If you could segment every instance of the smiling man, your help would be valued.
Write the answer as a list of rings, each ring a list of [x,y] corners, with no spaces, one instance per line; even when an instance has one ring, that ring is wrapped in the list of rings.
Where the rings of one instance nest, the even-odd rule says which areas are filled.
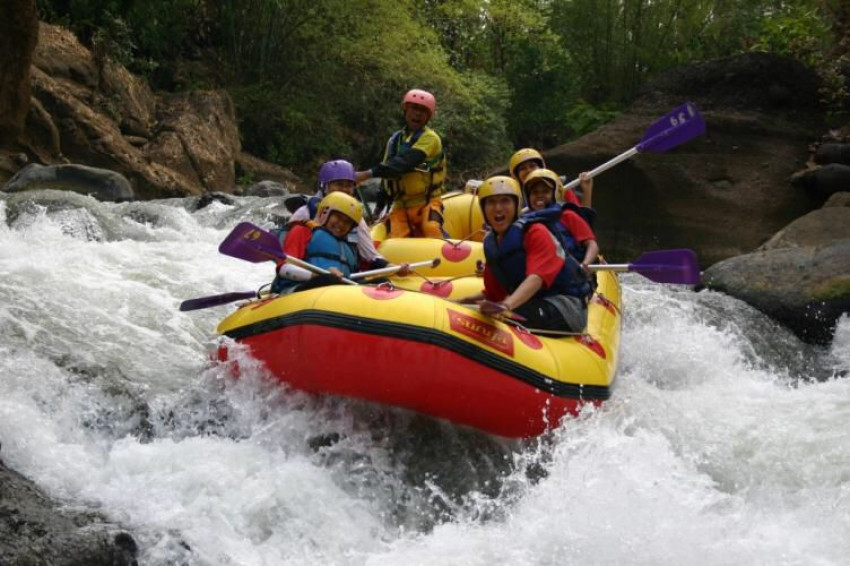
[[[357,183],[373,178],[383,178],[383,189],[392,204],[392,208],[386,220],[390,237],[425,237],[442,238],[443,208],[441,196],[443,192],[447,165],[441,137],[426,124],[433,118],[436,108],[435,95],[423,90],[413,88],[404,95],[402,105],[405,126],[391,136],[387,144],[382,162],[370,169],[356,172]]]

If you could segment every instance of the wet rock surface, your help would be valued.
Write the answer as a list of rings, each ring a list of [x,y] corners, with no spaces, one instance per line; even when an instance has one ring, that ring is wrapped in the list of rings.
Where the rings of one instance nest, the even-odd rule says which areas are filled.
[[[68,509],[44,495],[33,483],[8,467],[0,459],[0,565],[16,566],[136,566],[138,550],[137,545],[132,536],[118,526],[110,523],[96,513]]]

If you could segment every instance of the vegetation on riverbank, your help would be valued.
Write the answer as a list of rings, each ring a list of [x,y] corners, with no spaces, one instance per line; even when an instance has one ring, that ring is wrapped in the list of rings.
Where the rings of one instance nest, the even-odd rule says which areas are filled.
[[[792,55],[820,71],[826,102],[837,104],[843,94],[839,42],[846,34],[849,9],[837,0],[656,0],[196,0],[46,0],[39,3],[42,19],[70,27],[98,56],[111,58],[148,77],[156,89],[227,88],[236,104],[246,151],[310,175],[318,162],[330,156],[345,156],[365,166],[379,159],[387,135],[398,125],[400,93],[413,86],[431,89],[439,96],[435,126],[445,135],[454,173],[469,176],[503,163],[513,146],[550,147],[592,130],[611,119],[655,74],[680,64],[757,49]]]

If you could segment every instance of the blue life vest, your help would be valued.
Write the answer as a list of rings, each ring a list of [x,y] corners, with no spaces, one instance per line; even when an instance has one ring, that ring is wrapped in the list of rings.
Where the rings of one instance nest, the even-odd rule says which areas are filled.
[[[587,297],[593,293],[590,281],[581,269],[580,264],[583,254],[578,260],[576,254],[582,253],[582,248],[560,221],[562,210],[561,206],[556,204],[541,210],[527,213],[514,222],[503,236],[501,243],[497,243],[495,233],[491,231],[485,237],[483,242],[486,261],[496,279],[508,293],[513,293],[526,278],[526,254],[523,243],[526,230],[533,224],[542,223],[552,234],[559,252],[565,259],[564,265],[549,288],[540,290],[536,296],[544,297],[565,294],[583,298]]]
[[[336,267],[347,277],[358,269],[359,256],[357,252],[357,225],[350,231],[345,240],[339,240],[322,226],[314,226],[312,230],[312,235],[307,247],[305,261],[324,269]],[[296,286],[299,282],[276,276],[272,283],[270,290],[274,293],[290,292],[291,288]],[[291,223],[277,233],[284,240],[292,224],[307,224],[305,223]]]
[[[573,235],[560,220],[564,211],[569,210],[581,215],[580,210],[582,208],[572,203],[555,203],[547,207],[538,211],[530,211],[522,215],[521,219],[528,223],[543,222],[556,237],[558,241],[571,256],[581,263],[586,253],[586,246],[579,244]]]
[[[338,239],[321,225],[313,229],[312,236],[307,246],[305,261],[323,269],[336,268],[343,272],[345,277],[356,271],[358,266],[358,258],[356,249],[347,239],[343,240]],[[349,233],[357,231],[355,226]]]

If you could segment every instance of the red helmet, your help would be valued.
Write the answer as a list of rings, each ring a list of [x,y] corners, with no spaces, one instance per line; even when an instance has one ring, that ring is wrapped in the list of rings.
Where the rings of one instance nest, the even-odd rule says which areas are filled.
[[[429,111],[429,118],[434,116],[436,108],[436,101],[434,96],[432,93],[418,89],[411,89],[404,95],[402,103],[403,110],[405,108],[406,104],[411,103],[420,105],[426,107]]]

